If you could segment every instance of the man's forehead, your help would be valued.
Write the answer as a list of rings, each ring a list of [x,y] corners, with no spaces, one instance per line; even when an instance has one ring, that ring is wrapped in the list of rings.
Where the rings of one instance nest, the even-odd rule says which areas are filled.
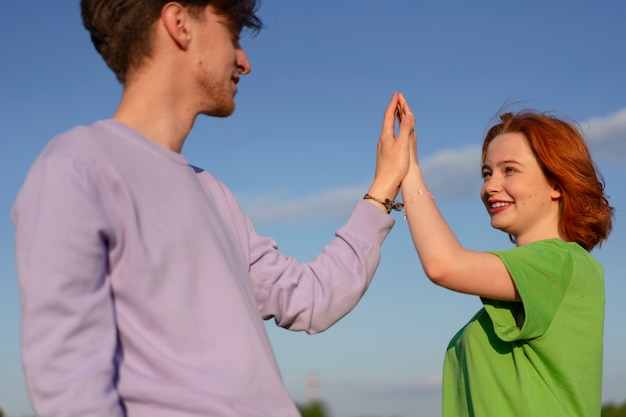
[[[242,24],[230,15],[218,9],[213,8],[213,11],[217,18],[218,22],[219,22],[229,28],[232,32],[237,33],[241,32],[242,28]]]

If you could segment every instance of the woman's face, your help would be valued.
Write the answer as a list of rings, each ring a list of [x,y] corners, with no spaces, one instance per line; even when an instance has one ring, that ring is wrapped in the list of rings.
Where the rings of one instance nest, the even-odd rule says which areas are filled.
[[[491,226],[514,236],[518,245],[526,244],[537,240],[558,237],[560,191],[549,184],[524,135],[520,133],[507,133],[496,136],[488,145],[482,171],[484,181],[481,191],[481,197],[491,218]]]

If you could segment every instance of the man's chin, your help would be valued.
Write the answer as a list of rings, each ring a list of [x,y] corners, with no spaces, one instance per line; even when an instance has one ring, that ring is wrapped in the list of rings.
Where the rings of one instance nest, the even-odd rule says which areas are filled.
[[[201,113],[207,116],[222,118],[228,117],[234,113],[235,107],[233,103],[233,106],[225,106],[218,108],[213,109],[204,111]]]

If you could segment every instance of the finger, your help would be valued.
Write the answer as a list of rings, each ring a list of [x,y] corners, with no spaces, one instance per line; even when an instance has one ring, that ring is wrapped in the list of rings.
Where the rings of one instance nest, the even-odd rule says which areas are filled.
[[[409,111],[404,111],[403,117],[400,123],[398,136],[407,135],[407,138],[414,130],[415,124],[415,120],[413,114]]]
[[[384,114],[383,123],[381,134],[381,138],[395,138],[394,130],[394,126],[395,122],[399,96],[397,92],[394,92],[391,99],[389,104]]]
[[[402,94],[399,97],[399,102],[403,109],[405,123],[400,125],[400,131],[398,136],[398,140],[403,140],[408,139],[408,143],[410,151],[410,159],[412,163],[417,163],[417,139],[415,129],[415,118],[412,111],[405,98]]]
[[[399,121],[397,122],[401,122],[402,118],[402,105],[398,101],[396,108],[395,118]]]
[[[398,102],[402,109],[403,118],[400,122],[400,126],[399,130],[398,139],[403,140],[410,140],[414,134],[415,120],[412,112],[403,94],[399,94]]]
[[[402,109],[403,110],[403,114],[410,114],[412,117],[413,115],[413,114],[411,109],[403,94],[399,94],[398,101],[398,102]]]

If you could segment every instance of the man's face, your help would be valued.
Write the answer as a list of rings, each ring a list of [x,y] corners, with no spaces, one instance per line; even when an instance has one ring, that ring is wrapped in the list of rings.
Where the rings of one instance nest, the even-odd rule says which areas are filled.
[[[234,97],[237,92],[237,84],[241,75],[249,73],[251,69],[250,64],[245,53],[239,43],[240,28],[233,25],[227,17],[216,13],[212,6],[208,6],[204,11],[204,19],[194,19],[192,23],[194,29],[192,39],[189,46],[192,62],[197,101],[199,113],[219,117],[226,117],[233,113],[235,106]]]

